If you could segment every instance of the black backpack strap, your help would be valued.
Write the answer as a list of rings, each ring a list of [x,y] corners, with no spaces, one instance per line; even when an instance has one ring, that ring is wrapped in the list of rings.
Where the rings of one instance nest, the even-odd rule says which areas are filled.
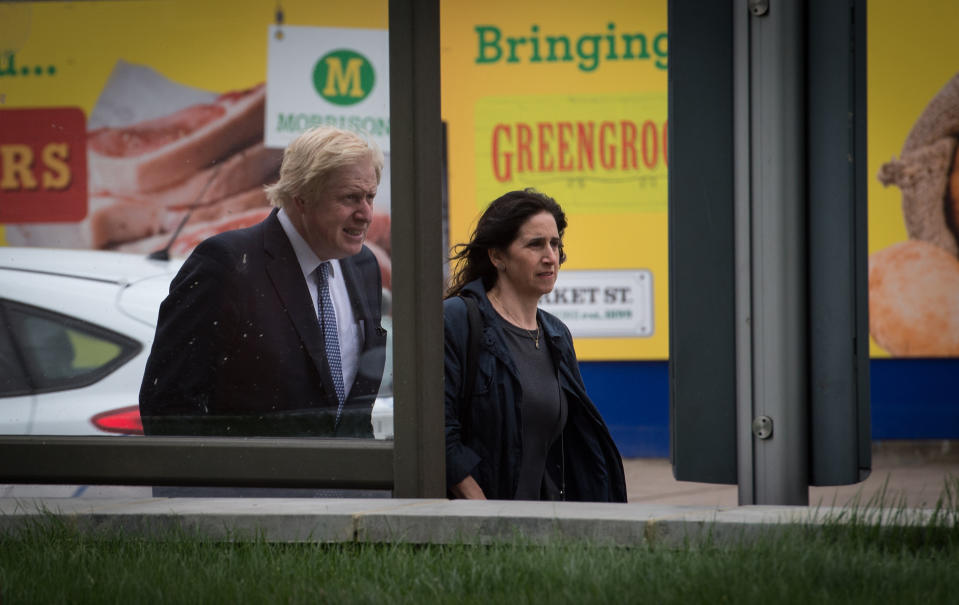
[[[469,411],[478,371],[478,362],[482,331],[482,323],[477,303],[472,297],[461,297],[467,309],[469,333],[466,360],[466,369],[465,384],[460,404],[460,421],[464,435],[469,435],[469,420],[470,416]]]

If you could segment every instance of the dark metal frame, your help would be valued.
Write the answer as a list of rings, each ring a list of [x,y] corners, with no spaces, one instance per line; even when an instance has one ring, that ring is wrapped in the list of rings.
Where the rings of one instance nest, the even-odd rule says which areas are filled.
[[[670,407],[671,457],[675,477],[679,480],[738,484],[740,504],[806,504],[809,485],[843,485],[865,480],[871,468],[870,439],[866,219],[866,0],[775,2],[669,0],[670,67],[669,72],[669,152]],[[774,432],[753,431],[753,422],[777,422]]]
[[[442,269],[445,252],[442,248],[442,125],[440,117],[439,5],[437,0],[390,2],[391,130],[391,167],[393,178],[392,246],[394,277],[394,391],[397,403],[394,409],[395,446],[394,451],[395,495],[399,497],[441,497],[445,495],[445,476],[443,392]]]
[[[165,437],[122,438],[114,437],[44,437],[0,436],[0,483],[34,483],[249,486],[254,487],[318,487],[392,489],[397,497],[442,497],[445,492],[442,398],[443,383],[442,360],[441,140],[438,0],[392,0],[389,9],[391,102],[392,222],[395,402],[395,442],[336,439]]]

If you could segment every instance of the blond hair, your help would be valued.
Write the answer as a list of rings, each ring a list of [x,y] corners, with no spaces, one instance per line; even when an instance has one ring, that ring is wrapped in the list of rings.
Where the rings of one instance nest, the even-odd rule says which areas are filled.
[[[339,168],[367,159],[372,160],[378,184],[380,180],[384,161],[383,153],[376,144],[363,138],[354,132],[327,126],[320,126],[304,132],[291,142],[285,149],[279,179],[276,183],[265,188],[266,195],[274,206],[282,208],[295,197],[300,197],[310,202],[317,199],[332,173]]]

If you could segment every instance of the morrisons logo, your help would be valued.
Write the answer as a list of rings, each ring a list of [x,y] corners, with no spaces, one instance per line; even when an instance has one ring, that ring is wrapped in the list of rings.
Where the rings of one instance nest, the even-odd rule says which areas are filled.
[[[375,73],[372,65],[366,57],[352,50],[341,49],[330,52],[319,59],[313,70],[313,84],[319,95],[329,102],[341,106],[353,105],[365,99],[373,89],[375,82]]]

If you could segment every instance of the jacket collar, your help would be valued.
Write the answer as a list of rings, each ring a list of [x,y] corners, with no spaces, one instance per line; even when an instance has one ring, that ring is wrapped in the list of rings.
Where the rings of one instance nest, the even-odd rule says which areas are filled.
[[[567,344],[567,328],[558,318],[538,308],[537,319],[544,332],[557,372],[561,386],[577,399],[590,404],[583,407],[589,417],[601,425],[603,421],[590,401],[578,372],[573,369],[577,363],[571,344]],[[461,295],[476,299],[484,327],[483,344],[493,355],[501,360],[513,376],[514,380],[519,381],[518,371],[506,345],[505,335],[498,321],[498,316],[488,299],[481,278],[464,285]]]
[[[477,301],[485,324],[490,325],[496,325],[498,315],[489,301],[481,279],[477,279],[466,284],[461,291],[461,295],[474,297]],[[557,349],[561,348],[561,344],[565,336],[565,328],[561,322],[541,309],[537,309],[537,320],[543,331],[544,337],[554,344]]]
[[[484,327],[484,345],[497,357],[504,363],[514,376],[518,379],[518,371],[508,349],[504,332],[499,323],[499,317],[489,300],[481,279],[477,279],[464,285],[461,295],[472,297],[477,301]],[[565,331],[563,325],[551,315],[538,308],[537,313],[537,320],[543,331],[543,335],[552,356],[555,366],[560,369],[560,373],[568,377],[569,372],[568,365],[569,361],[564,354],[564,345]]]

